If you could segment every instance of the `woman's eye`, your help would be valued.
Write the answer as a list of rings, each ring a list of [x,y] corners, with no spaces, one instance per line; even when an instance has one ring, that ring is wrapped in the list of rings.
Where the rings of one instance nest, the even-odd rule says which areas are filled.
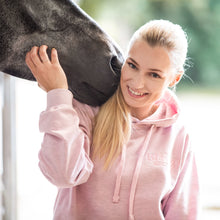
[[[151,72],[152,77],[155,78],[161,78],[159,74],[153,72],[152,74]]]
[[[129,62],[128,64],[130,68],[131,67],[132,69],[136,69],[136,66],[132,63]]]

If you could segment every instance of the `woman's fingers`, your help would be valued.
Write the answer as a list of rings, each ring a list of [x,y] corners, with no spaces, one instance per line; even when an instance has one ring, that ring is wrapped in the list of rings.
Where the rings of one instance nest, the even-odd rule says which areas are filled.
[[[52,48],[51,53],[51,62],[52,64],[59,63],[58,54],[56,49],[54,48]]]
[[[37,66],[41,65],[41,61],[39,57],[38,52],[39,48],[36,46],[32,47],[32,48],[30,52],[30,57],[35,66]]]
[[[38,66],[42,64],[50,63],[50,60],[48,56],[47,51],[48,46],[46,45],[42,45],[39,47],[36,46],[32,47],[31,51],[27,53],[29,62],[29,58],[35,66]],[[51,60],[53,59],[54,62],[53,63],[57,62],[59,63],[58,57],[56,49],[53,48],[51,52]]]
[[[39,54],[41,61],[43,64],[50,63],[50,61],[46,51],[47,51],[48,46],[47,45],[44,45],[40,46],[39,50]]]
[[[27,65],[31,71],[36,80],[37,80],[38,76],[37,78],[37,74],[36,67],[31,58],[31,55],[29,51],[26,55],[25,61]]]
[[[30,56],[30,52],[29,51],[26,55],[25,61],[29,68],[32,70],[36,67],[35,66]]]
[[[59,62],[58,58],[58,54],[56,50],[57,49],[52,49],[51,54],[51,61],[49,58],[47,54],[47,48],[49,48],[45,45],[43,45],[38,48],[36,46],[32,48],[30,52],[27,53],[26,58],[26,62],[33,74],[38,83],[39,87],[46,91],[47,92],[53,89],[62,88],[68,89],[68,84],[66,76]]]

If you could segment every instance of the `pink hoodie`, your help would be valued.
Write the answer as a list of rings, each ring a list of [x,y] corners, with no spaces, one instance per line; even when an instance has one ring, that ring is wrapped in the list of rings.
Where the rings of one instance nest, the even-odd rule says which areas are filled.
[[[164,219],[169,220],[194,220],[198,218],[198,176],[193,152],[190,146],[188,134],[179,117],[179,106],[174,94],[167,90],[159,102],[160,106],[154,114],[142,121],[132,117],[132,136],[127,145],[123,147],[122,153],[114,162],[109,170],[103,171],[104,162],[100,160],[91,161],[90,157],[91,133],[91,120],[99,109],[80,103],[73,99],[72,93],[67,90],[57,89],[49,92],[47,98],[47,109],[40,115],[40,131],[45,133],[41,149],[39,153],[39,167],[48,180],[58,187],[58,193],[54,208],[54,220],[152,220]]]

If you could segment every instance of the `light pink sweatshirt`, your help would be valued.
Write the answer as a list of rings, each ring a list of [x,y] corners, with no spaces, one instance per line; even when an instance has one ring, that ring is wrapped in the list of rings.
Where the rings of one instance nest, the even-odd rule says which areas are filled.
[[[73,99],[72,93],[67,90],[57,89],[49,92],[47,96],[47,109],[40,115],[40,131],[45,133],[41,149],[39,153],[39,167],[48,180],[58,187],[58,193],[54,208],[54,220],[158,220],[162,219],[171,220],[194,220],[198,218],[198,176],[193,152],[190,146],[188,134],[179,117],[179,106],[174,94],[167,90],[159,102],[159,107],[153,115],[143,120],[132,118],[132,134],[129,142],[123,149],[122,153],[114,162],[109,170],[104,171],[102,160],[91,161],[90,157],[91,135],[91,121],[99,109],[80,103]]]

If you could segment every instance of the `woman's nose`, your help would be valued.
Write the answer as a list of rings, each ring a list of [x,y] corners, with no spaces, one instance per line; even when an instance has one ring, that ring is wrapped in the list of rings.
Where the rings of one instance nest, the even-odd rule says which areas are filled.
[[[134,77],[133,82],[134,83],[133,86],[137,89],[139,89],[144,88],[145,82],[144,75],[140,73],[138,74]]]

